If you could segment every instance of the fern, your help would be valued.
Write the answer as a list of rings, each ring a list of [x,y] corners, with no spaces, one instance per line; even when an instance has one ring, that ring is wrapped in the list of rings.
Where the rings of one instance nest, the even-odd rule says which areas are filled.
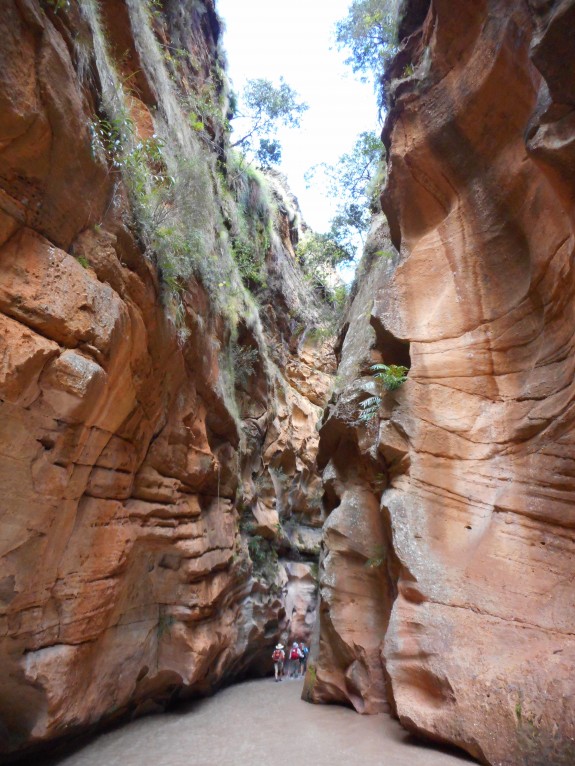
[[[373,364],[370,368],[374,378],[380,381],[384,388],[388,391],[393,391],[400,387],[407,379],[408,368],[402,365]]]
[[[372,420],[377,414],[382,402],[382,397],[375,395],[369,397],[358,404],[361,410],[362,410],[359,416],[359,420],[366,422]]]

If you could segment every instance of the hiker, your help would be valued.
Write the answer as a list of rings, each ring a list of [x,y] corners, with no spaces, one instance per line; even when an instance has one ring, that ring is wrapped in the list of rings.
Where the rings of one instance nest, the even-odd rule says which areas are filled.
[[[274,668],[275,680],[277,682],[282,680],[284,666],[285,654],[283,650],[284,649],[283,645],[280,643],[276,645],[276,646],[272,655],[272,659],[274,664]]]
[[[299,646],[300,654],[299,663],[299,667],[301,678],[305,675],[307,667],[307,662],[309,651],[309,649],[302,641]]]
[[[297,642],[293,642],[289,655],[290,663],[289,677],[294,678],[298,677],[298,672],[300,657],[300,652],[299,647]]]

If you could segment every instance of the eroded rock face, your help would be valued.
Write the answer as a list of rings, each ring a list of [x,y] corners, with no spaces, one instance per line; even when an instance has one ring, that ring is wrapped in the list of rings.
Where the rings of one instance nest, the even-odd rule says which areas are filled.
[[[352,704],[359,713],[389,712],[389,695],[381,653],[395,591],[396,574],[387,553],[389,533],[380,513],[380,495],[387,482],[392,463],[397,464],[406,451],[405,445],[395,461],[390,457],[388,470],[378,448],[378,426],[375,420],[361,422],[359,402],[376,393],[375,383],[370,374],[370,365],[383,361],[401,363],[408,347],[400,343],[392,361],[389,346],[378,348],[379,330],[372,315],[373,295],[378,288],[388,284],[396,262],[385,219],[380,215],[374,219],[357,280],[358,288],[345,321],[339,354],[337,383],[333,398],[326,412],[320,434],[319,466],[322,470],[328,516],[324,527],[323,552],[320,569],[321,596],[319,628],[312,651],[312,670],[307,679],[304,697],[317,702],[338,702]]]
[[[120,171],[114,170],[94,138],[102,87],[109,79],[100,49],[105,44],[132,91],[128,102],[135,131],[140,138],[152,136],[157,120],[171,118],[183,151],[197,146],[187,116],[177,110],[216,66],[219,26],[212,2],[171,4],[149,16],[141,2],[102,3],[102,16],[93,2],[57,4],[25,0],[8,0],[0,9],[0,700],[0,753],[14,753],[126,713],[161,709],[175,697],[207,692],[246,672],[264,672],[277,639],[308,638],[315,613],[315,568],[322,517],[315,464],[318,436],[315,428],[334,370],[328,354],[304,339],[289,345],[297,317],[305,316],[305,288],[297,273],[287,212],[276,221],[269,253],[279,291],[284,269],[300,291],[289,316],[271,290],[262,296],[262,322],[236,282],[231,296],[237,311],[235,371],[229,372],[230,325],[202,280],[191,276],[179,294],[179,328],[171,320],[160,272],[152,256],[144,251]],[[157,39],[189,51],[176,94],[166,73]],[[206,120],[205,131],[214,152],[223,140],[217,123]],[[273,543],[260,563],[253,544],[268,537]],[[97,23],[108,30],[107,39],[97,36]]]
[[[348,329],[358,341],[344,345],[342,367],[350,366],[357,381],[345,386],[321,433],[327,484],[336,488],[325,537],[319,653],[313,698],[349,701],[359,709],[380,709],[384,676],[400,721],[413,731],[460,746],[486,764],[572,763],[575,712],[572,680],[575,657],[573,585],[573,367],[572,328],[575,185],[573,2],[464,2],[456,4],[432,0],[423,23],[401,22],[412,36],[405,41],[390,74],[391,111],[383,134],[390,151],[389,179],[382,200],[400,256],[392,274],[375,278],[368,295],[360,291]],[[397,362],[397,341],[408,342],[411,368],[407,384],[385,398],[371,436],[357,419],[358,388],[370,383],[356,358],[375,352],[388,362]],[[351,568],[356,549],[364,558],[374,537],[373,518],[383,538],[380,593],[375,597],[366,572],[361,579],[361,594],[372,624],[350,604],[350,577],[339,581],[340,558]],[[353,475],[380,473],[386,478],[379,491],[347,499],[350,490],[338,458],[346,442],[356,457]],[[373,335],[360,335],[367,322],[356,317],[363,311],[370,312]],[[379,662],[361,658],[368,646],[379,649]],[[360,684],[350,682],[358,661],[365,670]],[[349,640],[359,625],[361,641]]]

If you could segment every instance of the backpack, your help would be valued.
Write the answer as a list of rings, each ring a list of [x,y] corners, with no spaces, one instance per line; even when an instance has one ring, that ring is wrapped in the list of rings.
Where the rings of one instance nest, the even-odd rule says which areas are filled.
[[[299,654],[299,648],[295,647],[291,649],[290,655],[290,659],[299,659],[300,655]]]
[[[275,649],[272,655],[272,659],[275,663],[276,662],[280,661],[282,658],[282,651],[278,649]]]

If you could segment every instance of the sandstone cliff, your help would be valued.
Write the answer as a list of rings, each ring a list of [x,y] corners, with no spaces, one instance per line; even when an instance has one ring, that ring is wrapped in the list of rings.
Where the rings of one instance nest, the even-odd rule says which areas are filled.
[[[225,681],[264,669],[277,638],[308,637],[314,617],[316,564],[322,520],[319,480],[315,474],[316,424],[333,375],[330,344],[318,344],[310,330],[322,324],[321,305],[300,273],[294,254],[300,214],[278,178],[262,179],[225,147],[226,83],[220,49],[220,27],[212,1],[56,0],[6,0],[0,10],[0,572],[0,753],[14,753],[130,712],[158,709],[179,696],[209,692]]]
[[[388,178],[382,201],[399,254],[383,261],[372,254],[385,247],[378,232],[343,335],[338,390],[321,430],[320,457],[329,504],[321,569],[321,621],[315,666],[307,680],[311,700],[346,702],[367,713],[392,707],[407,728],[435,740],[454,743],[483,762],[508,766],[575,763],[573,674],[575,661],[573,462],[574,355],[573,344],[575,153],[575,3],[571,0],[543,1],[404,2],[401,25],[402,46],[388,74],[389,113],[383,134],[389,155]],[[358,403],[374,390],[369,364],[379,360],[411,366],[407,383],[384,397],[377,419],[360,421]]]

